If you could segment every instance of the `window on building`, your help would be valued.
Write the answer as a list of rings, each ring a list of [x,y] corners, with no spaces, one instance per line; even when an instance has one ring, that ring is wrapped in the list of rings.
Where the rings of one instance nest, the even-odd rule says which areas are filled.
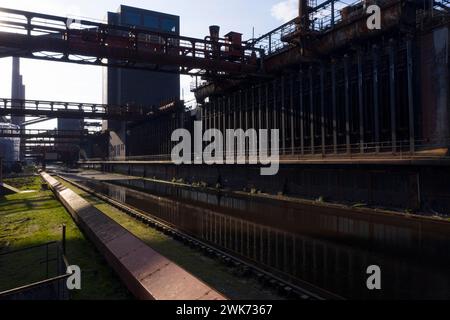
[[[133,26],[137,26],[141,25],[141,17],[139,14],[135,13],[128,12],[126,13],[125,14],[125,23]]]
[[[176,32],[176,21],[173,19],[166,18],[162,19],[162,28],[164,31],[171,32]]]
[[[159,28],[159,22],[157,17],[148,15],[145,15],[144,18],[144,26],[148,28],[157,29]]]

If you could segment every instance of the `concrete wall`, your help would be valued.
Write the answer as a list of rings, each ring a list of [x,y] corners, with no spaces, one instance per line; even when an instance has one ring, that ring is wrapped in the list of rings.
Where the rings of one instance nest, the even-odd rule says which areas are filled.
[[[205,183],[212,188],[219,184],[222,188],[249,192],[253,190],[276,195],[280,193],[295,197],[315,200],[320,198],[325,201],[352,204],[360,204],[404,210],[416,210],[431,213],[450,214],[450,172],[447,166],[437,166],[363,165],[281,165],[278,175],[269,177],[260,175],[260,167],[248,165],[236,165],[232,166],[220,165],[185,165],[177,166],[172,164],[116,163],[117,164],[91,165],[92,168],[128,175],[158,179],[167,181],[178,180],[188,183]]]

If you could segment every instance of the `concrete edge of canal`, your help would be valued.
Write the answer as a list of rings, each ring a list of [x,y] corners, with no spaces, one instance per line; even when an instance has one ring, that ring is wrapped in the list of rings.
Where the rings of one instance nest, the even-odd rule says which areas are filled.
[[[58,181],[45,172],[40,172],[41,176],[54,193],[57,198],[69,212],[80,228],[93,243],[136,298],[146,300],[227,300],[225,297],[168,259],[155,251],[127,230],[104,214],[70,189],[66,188]]]

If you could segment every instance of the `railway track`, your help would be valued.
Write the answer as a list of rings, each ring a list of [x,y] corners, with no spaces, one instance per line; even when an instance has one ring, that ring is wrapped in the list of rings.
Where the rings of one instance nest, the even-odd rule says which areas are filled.
[[[216,259],[228,267],[232,268],[234,273],[243,277],[254,277],[263,285],[275,291],[280,295],[288,299],[315,300],[339,300],[343,298],[308,283],[300,286],[289,282],[255,265],[241,259],[207,243],[191,236],[171,225],[154,217],[150,216],[150,213],[144,213],[139,210],[98,193],[91,189],[61,175],[57,175],[60,179],[97,198],[150,227],[155,229],[193,249],[197,250],[208,257]]]

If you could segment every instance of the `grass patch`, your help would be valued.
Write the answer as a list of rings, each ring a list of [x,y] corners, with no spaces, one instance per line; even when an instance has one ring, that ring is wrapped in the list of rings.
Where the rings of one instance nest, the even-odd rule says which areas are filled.
[[[67,257],[70,264],[80,266],[82,273],[82,291],[72,291],[72,299],[128,299],[132,297],[91,243],[87,241],[63,206],[56,199],[51,191],[38,191],[31,193],[8,195],[0,198],[0,253],[61,240],[61,226],[66,223]],[[32,282],[46,279],[46,274],[43,270],[44,266],[39,263],[42,259],[44,252],[31,251],[0,260],[0,291],[9,289]],[[6,183],[16,186],[21,186],[21,190],[39,190],[42,182],[41,177],[33,177],[10,179]]]
[[[120,224],[158,252],[228,297],[234,300],[275,300],[280,299],[280,297],[262,287],[256,280],[233,275],[230,269],[215,260],[209,258],[197,251],[187,247],[179,242],[148,226],[136,220],[117,209],[97,198],[60,179],[58,179],[62,184],[71,189],[89,202],[105,214]]]
[[[10,178],[6,178],[2,181],[7,184],[13,187],[22,191],[31,190],[35,190],[37,191],[41,189],[41,181],[39,177],[33,176],[26,176],[28,177]]]

